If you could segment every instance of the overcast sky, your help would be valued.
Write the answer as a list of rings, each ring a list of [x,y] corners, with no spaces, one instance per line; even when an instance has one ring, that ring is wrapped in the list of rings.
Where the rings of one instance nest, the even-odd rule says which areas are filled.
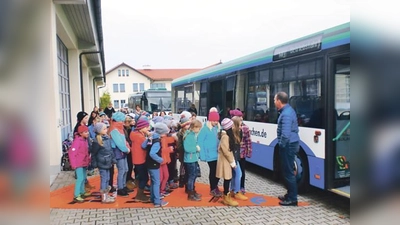
[[[150,65],[150,68],[203,68],[221,61],[226,62],[306,35],[350,21],[350,0],[277,0],[273,1],[265,0],[147,0],[102,0],[102,12],[104,44],[107,70],[123,62],[137,69],[142,69],[144,65]]]

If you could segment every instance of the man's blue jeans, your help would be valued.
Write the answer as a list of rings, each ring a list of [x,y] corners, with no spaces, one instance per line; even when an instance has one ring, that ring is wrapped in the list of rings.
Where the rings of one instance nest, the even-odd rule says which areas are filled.
[[[288,143],[283,149],[280,145],[280,157],[283,176],[287,189],[287,200],[292,201],[297,201],[297,194],[298,194],[296,177],[295,177],[293,168],[295,157],[299,150],[299,142]]]
[[[106,190],[108,188],[109,184],[110,174],[110,170],[108,169],[99,169],[100,176],[101,180],[101,183],[100,190]]]
[[[75,184],[74,192],[74,196],[75,198],[85,193],[85,188],[86,172],[86,167],[79,167],[75,169],[76,174],[77,178]]]
[[[121,190],[126,186],[126,179],[128,168],[127,159],[125,158],[121,159],[118,159],[117,162],[117,166],[118,172],[117,181],[118,189]]]
[[[232,169],[232,173],[231,188],[234,192],[235,193],[239,192],[241,187],[240,188],[242,173],[240,166],[239,161],[236,161],[236,168],[234,169]]]
[[[184,163],[187,169],[185,172],[185,175],[189,177],[188,178],[187,187],[188,191],[193,191],[194,189],[194,184],[197,177],[197,163],[195,162],[191,163]]]
[[[151,181],[150,190],[150,197],[151,203],[152,201],[154,205],[159,205],[161,204],[160,193],[160,173],[159,169],[150,169],[148,170],[149,172]]]

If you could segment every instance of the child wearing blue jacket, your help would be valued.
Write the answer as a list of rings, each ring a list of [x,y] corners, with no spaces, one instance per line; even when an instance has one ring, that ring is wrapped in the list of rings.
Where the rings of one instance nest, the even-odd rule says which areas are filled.
[[[193,120],[190,125],[189,129],[185,135],[183,143],[184,149],[184,163],[187,169],[186,173],[188,176],[187,188],[188,190],[188,201],[201,201],[201,195],[197,193],[194,189],[194,185],[198,174],[199,173],[198,169],[199,167],[198,162],[199,158],[198,155],[201,150],[200,146],[198,145],[197,138],[199,132],[202,126],[201,122],[198,120]]]
[[[201,150],[200,153],[200,160],[208,163],[209,169],[209,177],[210,191],[210,195],[215,196],[222,196],[222,192],[218,189],[219,178],[216,177],[216,173],[218,154],[218,149],[219,143],[218,134],[221,129],[221,127],[219,123],[220,117],[217,111],[212,111],[213,107],[209,113],[208,120],[201,129],[197,140]]]
[[[166,124],[162,122],[154,124],[154,131],[151,136],[142,143],[142,148],[147,150],[146,162],[145,162],[149,172],[151,181],[150,188],[150,200],[154,205],[156,207],[161,207],[165,206],[169,203],[161,200],[160,195],[160,165],[163,161],[161,156],[161,152],[160,135],[168,134],[170,130]]]

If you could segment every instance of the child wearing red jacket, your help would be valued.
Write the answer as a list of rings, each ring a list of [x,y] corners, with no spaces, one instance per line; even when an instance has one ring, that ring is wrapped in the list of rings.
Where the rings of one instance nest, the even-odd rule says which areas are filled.
[[[71,165],[72,168],[75,169],[77,178],[76,180],[74,194],[74,202],[82,203],[84,201],[83,197],[87,197],[91,194],[85,193],[85,182],[87,173],[86,172],[87,168],[90,163],[90,159],[88,147],[88,143],[87,139],[89,136],[89,132],[88,127],[84,125],[80,125],[77,130],[78,135],[74,139],[68,152]]]

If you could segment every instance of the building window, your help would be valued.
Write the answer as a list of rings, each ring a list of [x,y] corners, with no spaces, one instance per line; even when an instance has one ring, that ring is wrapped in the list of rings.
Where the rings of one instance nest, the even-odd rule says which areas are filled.
[[[126,75],[128,78],[129,74],[129,70],[126,70]]]
[[[144,91],[145,90],[144,83],[140,83],[139,86],[140,87],[140,91]]]
[[[125,92],[125,84],[120,84],[120,90],[118,91],[122,92]]]
[[[125,106],[125,100],[120,100],[121,106],[121,108],[124,108]]]
[[[116,108],[120,108],[119,105],[119,100],[114,100],[114,107]]]
[[[118,72],[118,76],[121,76],[121,70],[119,68]]]
[[[115,93],[119,92],[118,88],[118,84],[113,84],[113,92]]]
[[[125,76],[125,70],[122,70],[122,76]]]
[[[133,83],[133,92],[138,92],[138,83]]]
[[[165,83],[152,83],[150,88],[154,89],[157,88],[165,88],[166,84],[165,86]]]

